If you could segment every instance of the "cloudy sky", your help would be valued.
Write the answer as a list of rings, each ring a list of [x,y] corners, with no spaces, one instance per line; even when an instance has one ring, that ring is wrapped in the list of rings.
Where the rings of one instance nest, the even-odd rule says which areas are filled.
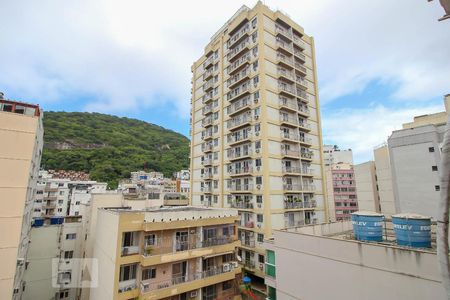
[[[0,0],[2,23],[0,27],[0,91],[4,91],[9,98],[40,104],[45,110],[94,111],[142,119],[188,135],[189,123],[191,64],[200,56],[211,35],[243,4],[253,6],[257,1],[218,1],[82,0],[72,1],[42,0],[38,1]],[[444,13],[437,0],[429,3],[425,0],[280,0],[264,2],[273,9],[280,9],[305,28],[306,33],[315,36],[324,138],[325,142],[354,149],[356,163],[371,159],[373,147],[385,141],[392,130],[398,129],[415,115],[443,111],[442,96],[450,91],[450,21],[436,22]]]

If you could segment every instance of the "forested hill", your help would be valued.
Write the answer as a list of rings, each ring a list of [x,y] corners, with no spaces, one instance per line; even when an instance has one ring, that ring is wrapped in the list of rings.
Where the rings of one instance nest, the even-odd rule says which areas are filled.
[[[143,170],[162,171],[167,177],[177,170],[189,168],[189,141],[185,136],[159,126],[147,123],[139,120],[119,117],[97,113],[61,112],[44,112],[44,149],[42,163],[43,169],[54,169],[84,171],[89,173],[92,180],[107,182],[111,188],[115,188],[119,179],[129,177],[130,171]]]

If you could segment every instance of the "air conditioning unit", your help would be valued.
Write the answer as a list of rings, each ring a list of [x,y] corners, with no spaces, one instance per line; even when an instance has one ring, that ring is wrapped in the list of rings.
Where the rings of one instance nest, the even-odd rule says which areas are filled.
[[[232,268],[237,268],[238,266],[238,262],[234,261],[236,262],[231,262],[230,265],[234,267]]]
[[[255,169],[258,171],[260,171],[260,167],[259,166]]]
[[[190,298],[194,298],[197,297],[198,293],[198,291],[191,291],[190,294]]]
[[[261,222],[260,224],[259,222],[257,225],[258,228],[261,228],[262,226]]]
[[[261,203],[257,203],[257,207],[260,208],[262,208],[262,204]]]
[[[256,189],[261,189],[261,185],[258,184],[256,187],[258,188]]]
[[[254,103],[258,103],[259,99],[257,97],[255,100],[254,98]]]
[[[256,120],[258,120],[259,119],[259,115],[255,115],[254,118]]]
[[[260,270],[263,270],[264,266],[263,262],[262,264],[261,262],[259,265]]]
[[[224,264],[223,266],[223,270],[224,272],[228,272],[231,271],[231,267],[230,264]]]
[[[256,132],[255,135],[258,136],[259,136],[259,132]]]

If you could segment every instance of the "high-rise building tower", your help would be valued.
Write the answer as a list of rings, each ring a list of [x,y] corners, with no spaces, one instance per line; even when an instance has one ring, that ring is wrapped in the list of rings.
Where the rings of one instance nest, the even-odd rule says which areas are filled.
[[[35,193],[43,145],[43,126],[42,122],[43,114],[39,106],[3,99],[4,94],[0,93],[0,199],[2,206],[0,213],[0,289],[2,293],[1,299],[22,299],[22,294],[25,289],[24,272],[28,263],[27,259],[34,193]]]
[[[271,236],[272,230],[324,221],[328,220],[325,195],[322,142],[314,43],[313,38],[305,34],[303,28],[279,11],[273,11],[259,1],[253,9],[244,6],[212,37],[200,59],[193,64],[191,128],[191,204],[218,207],[233,207],[239,209],[240,218],[239,235],[242,242],[241,256],[248,269],[258,276],[264,276],[264,250],[261,245],[264,238]]]

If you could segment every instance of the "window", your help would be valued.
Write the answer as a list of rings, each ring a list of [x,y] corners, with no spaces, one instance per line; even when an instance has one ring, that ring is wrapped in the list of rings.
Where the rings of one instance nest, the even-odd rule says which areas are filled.
[[[38,209],[34,209],[34,212],[40,212],[42,210]]]
[[[214,203],[218,203],[218,196],[216,195],[214,195],[213,200]]]
[[[429,147],[428,150],[430,152],[434,152],[435,151],[434,147]]]
[[[64,253],[64,257],[65,259],[69,259],[73,258],[73,251],[65,251]]]
[[[263,198],[262,195],[257,195],[256,198],[256,202],[258,203],[262,203],[263,202]]]
[[[69,292],[67,291],[61,291],[63,292],[59,292],[59,299],[67,298],[69,296]]]
[[[64,183],[58,183],[58,187],[63,187],[64,185]]]
[[[438,166],[432,166],[432,171],[438,171]]]
[[[64,201],[62,200],[58,200],[58,204],[63,204]]]
[[[36,194],[41,195],[43,194],[43,191],[42,190],[38,190],[37,192],[36,190]]]
[[[142,272],[142,280],[145,280],[152,279],[156,278],[156,268],[149,268],[147,269],[143,269]]]
[[[275,255],[274,251],[268,250],[266,252],[266,266],[265,271],[266,269],[266,275],[270,276],[274,278],[276,277],[275,259]]]
[[[257,236],[257,240],[260,244],[261,243],[264,241],[264,234],[258,234]],[[264,260],[261,262],[264,263]]]
[[[58,212],[62,212],[62,208],[58,208],[57,210]]]
[[[133,279],[136,279],[136,273],[137,265],[123,265],[125,266],[121,266],[120,271],[119,281],[125,281]]]
[[[255,158],[255,164],[258,168],[259,167],[262,165],[261,158],[257,158],[256,160]]]
[[[259,223],[263,222],[263,215],[261,214],[257,214],[257,222],[261,222]]]
[[[60,191],[59,194],[60,195],[64,195],[64,191]]]
[[[265,263],[265,260],[264,255],[259,254],[258,257],[258,262],[261,263]]]
[[[75,205],[80,205],[80,201],[76,201]]]
[[[262,183],[262,178],[263,177],[260,176],[256,177],[256,183],[257,185],[261,185]]]
[[[440,191],[440,186],[439,185],[435,185],[435,191]]]
[[[214,180],[213,183],[214,188],[217,189],[218,187],[218,180]]]
[[[252,28],[256,28],[257,22],[257,18],[254,18],[251,22]]]
[[[72,240],[76,239],[76,233],[68,233],[70,234],[66,234],[66,240]]]
[[[75,216],[78,216],[79,214],[79,212],[77,210],[75,213]]]
[[[222,290],[227,290],[231,288],[232,286],[232,281],[231,280],[223,282],[222,286]]]

